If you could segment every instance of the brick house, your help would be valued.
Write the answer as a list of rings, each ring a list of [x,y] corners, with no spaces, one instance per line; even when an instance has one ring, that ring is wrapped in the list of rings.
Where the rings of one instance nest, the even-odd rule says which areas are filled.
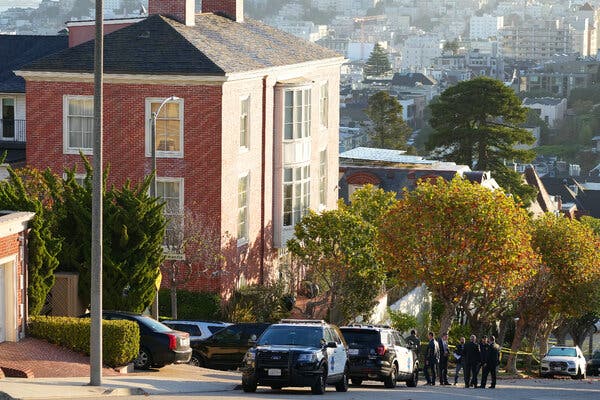
[[[27,305],[27,285],[26,246],[28,227],[28,222],[35,214],[28,212],[18,212],[0,211],[0,343],[7,341],[15,342],[24,337]]]
[[[242,0],[202,1],[202,13],[194,14],[194,0],[149,1],[149,17],[106,35],[104,45],[104,161],[110,168],[109,184],[122,185],[127,178],[136,183],[152,172],[151,143],[151,114],[164,104],[156,120],[157,194],[167,202],[166,212],[170,218],[167,234],[180,242],[178,231],[193,215],[200,228],[217,237],[220,259],[218,266],[210,265],[201,258],[192,263],[194,271],[177,268],[177,279],[184,282],[179,288],[195,291],[208,290],[228,294],[238,286],[247,283],[263,283],[283,277],[289,264],[286,243],[293,234],[293,226],[308,209],[335,208],[337,198],[339,103],[339,75],[343,57],[334,52],[244,17]],[[29,64],[17,72],[26,80],[27,112],[27,164],[40,169],[49,167],[57,173],[75,165],[83,173],[79,152],[92,156],[93,96],[93,41],[89,41]],[[171,251],[163,269],[163,287],[168,286],[177,259],[196,260],[190,251]],[[164,103],[171,95],[177,98]]]

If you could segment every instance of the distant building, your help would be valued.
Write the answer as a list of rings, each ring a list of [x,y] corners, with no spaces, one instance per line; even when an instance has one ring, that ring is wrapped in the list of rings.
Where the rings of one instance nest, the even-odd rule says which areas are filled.
[[[542,98],[525,98],[523,101],[523,106],[537,111],[541,119],[551,127],[555,127],[565,119],[567,108],[567,98],[556,98],[544,97]]]
[[[469,26],[469,39],[486,39],[492,37],[498,37],[499,31],[504,25],[504,16],[493,16],[488,14],[481,16],[471,16]]]
[[[401,66],[403,71],[411,71],[416,72],[421,71],[433,65],[433,60],[441,55],[442,53],[441,43],[439,37],[432,35],[423,35],[421,36],[411,36],[406,39],[402,47],[402,55]]]
[[[562,55],[568,55],[574,53],[572,28],[561,20],[551,20],[553,21],[535,22],[528,23],[521,26],[504,26],[501,30],[503,53],[505,57],[517,60],[525,60],[546,61]]]

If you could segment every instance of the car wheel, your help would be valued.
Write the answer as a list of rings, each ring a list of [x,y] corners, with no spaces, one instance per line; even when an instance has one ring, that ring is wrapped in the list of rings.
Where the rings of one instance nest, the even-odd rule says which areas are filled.
[[[320,394],[318,395],[324,394],[326,389],[327,370],[328,369],[324,368],[321,375],[318,375],[315,380],[311,388],[311,392],[314,394]]]
[[[336,383],[335,388],[337,392],[347,392],[349,387],[347,371],[347,367],[343,372],[342,379],[338,382]]]
[[[141,369],[145,370],[149,369],[152,364],[151,356],[149,351],[147,349],[143,348],[142,349],[141,348],[137,357],[134,361],[134,367],[137,369]]]
[[[407,386],[410,387],[416,387],[418,383],[419,373],[419,372],[418,368],[415,368],[412,373],[411,376],[411,377],[406,383]]]
[[[577,373],[576,375],[572,376],[571,375],[572,379],[576,379],[580,380],[581,379],[585,379],[585,373],[582,373],[580,368],[578,368]]]
[[[242,390],[247,393],[252,393],[256,391],[257,387],[257,383],[256,379],[252,378],[250,378],[242,377]]]
[[[199,358],[196,354],[192,354],[192,355],[188,364],[194,366],[198,367],[200,366],[199,362],[200,364]]]
[[[387,388],[394,388],[396,387],[397,377],[397,368],[395,364],[394,363],[391,370],[389,375],[384,378],[384,386]]]
[[[351,382],[353,386],[360,386],[362,383],[362,379],[358,379],[355,378],[351,379]]]

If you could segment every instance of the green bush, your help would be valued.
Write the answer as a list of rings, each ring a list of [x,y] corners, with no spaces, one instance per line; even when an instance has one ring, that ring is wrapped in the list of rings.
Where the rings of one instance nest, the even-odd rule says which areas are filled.
[[[87,318],[55,317],[36,316],[29,319],[28,330],[30,335],[84,354],[90,355],[90,340],[91,320]],[[104,364],[110,367],[115,367],[124,365],[136,358],[139,351],[140,334],[138,325],[132,321],[118,320],[104,321],[102,325],[103,329],[103,358]]]
[[[289,317],[290,313],[296,299],[286,291],[282,284],[274,284],[272,285],[257,285],[247,286],[235,291],[223,311],[224,319],[236,322],[276,322],[281,319]]]
[[[417,327],[417,319],[415,316],[397,311],[392,310],[388,307],[388,312],[391,322],[392,327],[400,332],[404,333],[409,332],[411,328]]]
[[[210,320],[216,320],[220,318],[220,312],[221,300],[219,295],[215,293],[205,292],[193,292],[182,290],[177,290],[177,318],[184,320],[188,319],[195,320],[207,319]],[[159,312],[161,316],[171,317],[171,306],[170,289],[161,289],[159,292]]]

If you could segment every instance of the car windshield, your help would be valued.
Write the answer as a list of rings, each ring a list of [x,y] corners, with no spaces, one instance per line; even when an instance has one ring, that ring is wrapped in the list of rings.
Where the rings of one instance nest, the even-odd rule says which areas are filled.
[[[547,355],[550,356],[559,356],[576,357],[577,353],[575,348],[574,348],[555,347],[550,349]]]
[[[172,329],[158,321],[155,320],[149,317],[143,316],[138,319],[139,323],[143,324],[151,330],[157,332],[162,332],[160,333],[168,332],[172,331]]]
[[[266,330],[260,338],[257,344],[260,345],[294,345],[314,347],[322,347],[323,330],[321,327],[299,326],[273,326]]]

